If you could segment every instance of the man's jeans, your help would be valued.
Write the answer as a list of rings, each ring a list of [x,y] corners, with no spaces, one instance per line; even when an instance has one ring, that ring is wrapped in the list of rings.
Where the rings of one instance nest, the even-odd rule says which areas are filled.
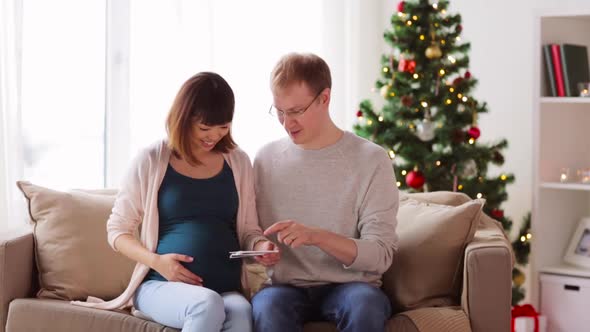
[[[391,305],[386,295],[378,288],[366,283],[358,282],[335,284],[306,288],[300,288],[288,285],[276,285],[267,287],[258,292],[252,300],[254,324],[254,332],[302,332],[304,323],[311,321],[330,321],[335,323],[341,332],[381,332],[385,330],[385,325],[391,314]]]

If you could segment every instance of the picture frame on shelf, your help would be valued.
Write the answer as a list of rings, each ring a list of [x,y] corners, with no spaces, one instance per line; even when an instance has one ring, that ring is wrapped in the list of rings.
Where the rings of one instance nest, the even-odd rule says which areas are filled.
[[[584,268],[590,269],[590,217],[584,217],[579,223],[571,239],[567,250],[564,259],[566,262]]]

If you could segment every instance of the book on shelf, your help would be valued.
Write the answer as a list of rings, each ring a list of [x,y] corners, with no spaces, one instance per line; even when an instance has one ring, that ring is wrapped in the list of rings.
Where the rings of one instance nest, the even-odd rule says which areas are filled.
[[[587,47],[582,45],[568,44],[545,44],[542,48],[544,62],[547,92],[545,92],[547,96],[558,97],[575,97],[579,96],[578,83],[590,82],[590,70]]]
[[[588,61],[587,46],[568,44],[562,44],[560,46],[563,76],[567,96],[572,97],[579,96],[578,83],[589,82],[590,80],[590,73]]]
[[[563,71],[561,63],[561,56],[560,45],[556,44],[551,44],[552,58],[554,71],[555,83],[558,97],[566,97],[565,91],[565,87],[563,77]]]
[[[557,96],[557,93],[555,83],[555,79],[553,69],[553,63],[550,46],[548,43],[547,45],[543,45],[543,56],[545,64],[546,80],[547,91],[546,93],[548,96],[555,97]]]

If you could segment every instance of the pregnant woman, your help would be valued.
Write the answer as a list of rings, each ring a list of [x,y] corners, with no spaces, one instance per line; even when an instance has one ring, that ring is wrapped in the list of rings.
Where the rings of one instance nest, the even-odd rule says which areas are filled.
[[[276,246],[263,236],[259,227],[255,204],[251,163],[246,153],[238,148],[231,137],[230,129],[234,111],[234,97],[232,89],[222,77],[214,73],[204,72],[192,77],[182,86],[175,99],[166,121],[167,138],[143,150],[134,161],[123,183],[107,225],[109,242],[113,248],[138,263],[127,288],[123,294],[110,302],[81,304],[106,309],[120,308],[132,304],[139,314],[164,325],[188,331],[252,331],[251,304],[241,293],[246,285],[241,260],[229,260],[229,252],[239,250],[273,250]],[[256,260],[268,266],[275,264],[280,258],[279,253],[270,253]],[[140,239],[134,236],[140,229]]]

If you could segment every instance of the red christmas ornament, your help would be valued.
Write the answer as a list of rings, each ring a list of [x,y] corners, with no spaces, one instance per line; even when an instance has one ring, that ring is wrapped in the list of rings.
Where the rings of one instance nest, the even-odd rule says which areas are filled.
[[[419,189],[423,186],[425,182],[425,178],[422,172],[415,170],[408,173],[405,178],[407,185],[415,189]]]
[[[363,115],[362,111],[360,110],[358,110],[356,114],[358,118],[359,117],[362,117]]]
[[[469,137],[473,139],[477,139],[479,138],[481,133],[479,128],[478,127],[472,126],[467,132]]]
[[[464,141],[465,139],[465,132],[459,129],[456,129],[452,131],[451,135],[451,139],[454,143],[458,144]]]
[[[463,82],[463,78],[462,77],[458,77],[454,79],[452,83],[454,86],[458,86],[459,85]]]
[[[410,95],[403,95],[401,99],[401,103],[406,107],[410,107],[413,103],[413,97]]]
[[[503,218],[504,216],[504,212],[503,210],[494,208],[491,212],[492,217],[493,217],[498,220]]]
[[[465,80],[466,79],[470,79],[471,77],[471,73],[468,71],[466,71],[464,75]]]
[[[400,1],[402,2],[399,2],[397,7],[398,11],[399,12],[403,12],[404,10],[405,5],[405,1]]]
[[[458,32],[461,32],[463,28],[462,25],[459,24],[456,28],[457,33]]]
[[[398,71],[403,72],[408,72],[411,74],[415,74],[416,62],[415,60],[408,60],[401,58],[398,65]]]

